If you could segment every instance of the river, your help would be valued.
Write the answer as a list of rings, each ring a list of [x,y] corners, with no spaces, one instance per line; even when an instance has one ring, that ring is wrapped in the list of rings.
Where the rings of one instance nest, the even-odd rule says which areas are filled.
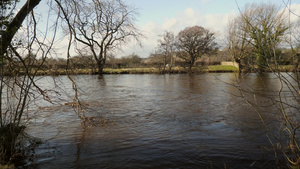
[[[263,168],[273,168],[276,164],[273,149],[267,137],[268,133],[258,116],[240,96],[240,92],[233,84],[242,86],[246,89],[264,92],[264,84],[268,84],[268,89],[277,90],[278,83],[272,74],[268,74],[262,78],[253,73],[244,78],[240,78],[236,73],[211,73],[195,75],[182,74],[170,75],[105,75],[100,80],[97,76],[81,75],[74,78],[79,86],[78,90],[85,107],[85,113],[90,116],[95,125],[83,128],[72,107],[63,103],[71,102],[74,95],[71,84],[66,76],[50,77],[39,77],[37,84],[49,90],[54,105],[39,99],[32,105],[26,131],[30,135],[42,139],[43,143],[36,148],[34,157],[26,166],[32,168],[124,168],[132,169],[139,168]],[[275,112],[270,107],[264,107],[259,110],[270,126],[276,119]],[[248,98],[255,97],[254,101],[261,103],[268,103],[267,99],[260,98],[250,93]],[[277,131],[275,123],[272,129]]]

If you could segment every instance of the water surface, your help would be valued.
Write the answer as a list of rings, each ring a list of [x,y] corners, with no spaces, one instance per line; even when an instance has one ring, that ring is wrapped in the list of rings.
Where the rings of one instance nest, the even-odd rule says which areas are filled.
[[[30,135],[40,138],[46,142],[37,148],[33,163],[27,164],[32,168],[180,168],[269,168],[273,168],[275,164],[273,152],[267,137],[268,133],[257,115],[246,103],[235,86],[229,84],[241,85],[246,89],[262,93],[276,91],[278,84],[275,77],[267,74],[263,81],[254,74],[250,74],[245,78],[239,78],[237,74],[232,73],[220,74],[211,74],[189,75],[106,75],[101,79],[96,76],[79,76],[75,78],[79,86],[80,96],[86,106],[86,114],[91,116],[96,125],[83,128],[71,106],[61,104],[72,101],[74,94],[70,83],[66,76],[52,78],[45,77],[38,80],[39,84],[47,88],[59,91],[59,93],[52,92],[54,105],[39,101],[34,104],[39,106],[38,111],[32,111],[36,114],[28,123],[27,131]],[[271,124],[276,120],[275,112],[267,106],[259,109],[266,121]],[[255,96],[250,92],[248,96],[256,102],[269,104],[268,99],[263,98],[259,95]],[[264,87],[267,82],[268,92]],[[56,85],[51,84],[55,81]],[[272,129],[276,130],[276,126]]]

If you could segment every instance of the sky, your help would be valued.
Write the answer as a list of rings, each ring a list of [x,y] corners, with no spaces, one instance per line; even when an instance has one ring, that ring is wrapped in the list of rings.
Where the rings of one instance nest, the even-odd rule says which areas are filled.
[[[290,5],[290,9],[295,13],[300,16],[300,0],[123,0],[124,3],[134,8],[137,13],[135,24],[138,29],[140,29],[145,37],[141,39],[142,47],[140,47],[134,40],[123,45],[122,50],[114,52],[115,57],[120,57],[129,55],[134,53],[143,58],[147,57],[156,50],[158,38],[166,31],[172,31],[175,35],[186,27],[196,26],[195,25],[201,26],[215,33],[217,42],[221,47],[225,47],[225,31],[229,21],[239,15],[239,8],[242,9],[248,4],[255,3],[274,3],[283,9],[286,5]],[[35,10],[40,14],[38,18],[42,26],[46,26],[47,16],[49,9],[47,3],[54,3],[54,1],[49,0],[47,1],[42,1]],[[66,47],[68,43],[68,38],[64,38],[58,37],[55,45],[55,49],[58,57],[66,57]],[[54,17],[50,16],[50,20],[55,20],[55,14]],[[20,0],[20,4],[24,4],[24,0]],[[75,50],[70,53],[76,55]],[[293,16],[294,20],[299,17]]]
[[[148,57],[150,53],[154,53],[157,45],[157,41],[164,32],[165,31],[171,31],[175,33],[175,35],[180,31],[187,27],[198,25],[210,30],[216,34],[217,40],[220,46],[224,46],[224,32],[229,21],[239,14],[239,8],[243,9],[246,5],[254,2],[259,3],[263,2],[266,3],[274,3],[283,8],[287,3],[292,5],[291,9],[300,15],[300,0],[234,0],[150,0],[123,0],[128,4],[134,6],[137,10],[139,14],[136,19],[137,19],[136,24],[138,28],[142,30],[146,38],[142,39],[142,43],[143,47],[141,49],[134,41],[123,47],[123,52],[116,53],[119,56],[125,56],[134,53],[142,57]]]

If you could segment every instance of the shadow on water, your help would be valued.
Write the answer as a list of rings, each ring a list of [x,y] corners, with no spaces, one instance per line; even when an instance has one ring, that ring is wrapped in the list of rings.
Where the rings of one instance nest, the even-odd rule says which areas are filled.
[[[105,76],[100,77],[102,78],[98,78],[99,84],[101,86],[106,86]]]
[[[74,168],[80,168],[81,154],[81,150],[85,142],[85,130],[83,130],[81,136],[80,134],[80,138],[79,139],[75,138],[77,152],[76,150],[75,159],[75,160],[73,164],[75,164],[71,167]]]
[[[88,106],[87,112],[101,119],[105,118],[110,120],[106,125],[98,125],[82,129],[79,121],[70,107],[62,106],[42,111],[36,119],[32,120],[28,132],[32,135],[43,139],[47,142],[36,149],[35,163],[28,165],[37,168],[150,168],[224,168],[224,165],[228,168],[273,168],[275,164],[272,149],[266,136],[267,132],[255,112],[249,108],[242,98],[236,96],[240,93],[236,88],[225,83],[235,83],[237,75],[231,74],[171,75],[106,75],[100,79],[95,76],[78,76],[77,80],[82,92],[81,96]],[[259,79],[253,75],[240,80],[241,85],[249,86],[262,85]],[[273,112],[266,108],[260,108],[270,124],[275,121]],[[273,84],[272,79],[263,82]],[[259,98],[259,102],[263,102],[263,97]]]

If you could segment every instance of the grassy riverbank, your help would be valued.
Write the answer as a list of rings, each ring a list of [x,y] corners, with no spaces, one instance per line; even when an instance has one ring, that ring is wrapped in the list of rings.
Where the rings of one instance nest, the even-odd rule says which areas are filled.
[[[103,71],[104,74],[161,74],[162,70],[158,68],[118,68],[120,69],[105,68]],[[195,67],[192,69],[193,73],[200,73],[219,72],[237,72],[238,70],[236,67],[232,66],[213,65],[215,66],[201,67]],[[37,75],[66,75],[67,73],[65,69],[59,69],[57,70],[42,70],[37,72]],[[96,70],[86,69],[74,69],[69,71],[70,74],[95,74]],[[177,74],[184,73],[188,73],[188,69],[187,68],[179,67],[174,67],[170,72],[170,73]],[[169,73],[169,72],[168,68],[165,72],[165,73]]]
[[[150,68],[121,68],[117,69],[109,68],[105,68],[103,71],[104,74],[162,74],[162,69],[152,67]],[[234,67],[235,66],[219,65],[213,65],[211,66],[193,67],[192,70],[193,73],[223,73],[234,72],[238,72],[238,68]],[[38,75],[50,75],[54,76],[59,75],[66,75],[67,71],[64,69],[51,70],[47,69],[48,70],[40,70],[35,74]],[[75,75],[86,74],[96,74],[97,69],[91,70],[93,69],[72,69],[68,70],[69,74]],[[179,67],[173,67],[170,72],[167,68],[164,73],[179,74],[183,74],[188,73],[188,69],[187,68]],[[283,72],[292,72],[294,68],[292,65],[283,65],[278,68],[278,69]],[[10,76],[9,72],[6,72],[5,75]],[[19,72],[19,76],[20,75],[24,74],[21,72]],[[268,71],[266,72],[270,71],[272,70],[266,70]]]

